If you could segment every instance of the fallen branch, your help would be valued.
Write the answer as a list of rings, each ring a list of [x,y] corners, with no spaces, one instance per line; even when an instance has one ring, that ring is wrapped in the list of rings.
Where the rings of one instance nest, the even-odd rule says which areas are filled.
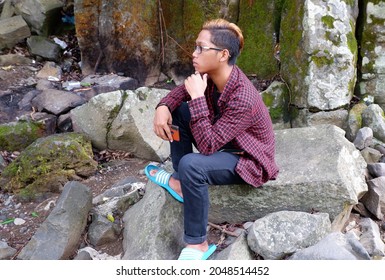
[[[210,226],[221,231],[221,232],[226,234],[230,236],[237,237],[240,235],[233,232],[228,231],[221,227],[221,226],[214,224],[210,222],[208,222],[209,226]]]

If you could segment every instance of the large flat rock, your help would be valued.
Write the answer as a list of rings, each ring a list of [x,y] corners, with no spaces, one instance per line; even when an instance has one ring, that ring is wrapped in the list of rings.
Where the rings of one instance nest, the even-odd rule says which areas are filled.
[[[230,223],[255,220],[273,212],[287,210],[309,212],[324,212],[329,214],[332,221],[339,215],[351,209],[351,205],[357,204],[359,200],[368,189],[365,179],[366,162],[354,145],[345,138],[345,131],[333,125],[321,125],[319,126],[279,130],[275,131],[276,141],[276,161],[280,169],[277,180],[269,182],[258,188],[242,185],[213,186],[209,187],[211,204],[209,220],[218,223],[226,221]]]

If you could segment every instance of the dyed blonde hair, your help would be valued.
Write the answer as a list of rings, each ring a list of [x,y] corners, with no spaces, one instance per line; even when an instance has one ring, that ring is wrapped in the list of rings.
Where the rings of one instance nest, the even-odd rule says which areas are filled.
[[[203,25],[202,30],[208,30],[211,34],[211,42],[215,45],[220,48],[227,49],[230,54],[229,64],[235,64],[237,58],[242,50],[244,46],[244,38],[241,29],[235,24],[223,19],[215,19],[207,21]]]

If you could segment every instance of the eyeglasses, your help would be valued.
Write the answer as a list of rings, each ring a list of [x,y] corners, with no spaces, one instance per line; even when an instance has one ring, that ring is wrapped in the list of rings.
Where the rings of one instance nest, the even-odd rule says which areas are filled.
[[[194,53],[195,51],[199,54],[201,54],[203,50],[207,50],[206,51],[210,50],[214,50],[221,51],[225,49],[211,47],[196,45],[194,49]]]

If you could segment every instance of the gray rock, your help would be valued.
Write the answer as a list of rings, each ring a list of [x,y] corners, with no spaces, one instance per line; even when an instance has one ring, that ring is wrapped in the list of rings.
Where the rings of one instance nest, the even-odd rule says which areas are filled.
[[[360,221],[360,225],[362,229],[362,234],[360,237],[360,242],[364,247],[367,251],[371,257],[384,257],[385,255],[385,244],[382,240],[378,225],[372,220],[368,218],[365,218]]]
[[[127,96],[118,114],[111,124],[110,130],[108,136],[108,146],[112,149],[118,149],[131,152],[137,157],[155,161],[164,161],[170,154],[168,141],[165,141],[154,135],[152,122],[155,111],[155,107],[162,97],[163,97],[170,91],[162,89],[153,89],[145,87],[141,87],[133,91],[126,91]]]
[[[77,107],[85,103],[85,100],[76,94],[58,90],[52,89],[45,90],[34,98],[31,103],[39,111],[46,111],[56,115],[59,115],[63,113],[66,113],[72,109]]]
[[[377,219],[381,220],[384,218],[385,210],[385,176],[382,176],[378,177],[368,181],[368,191],[361,199],[361,201],[365,206],[372,214],[376,216]]]
[[[371,128],[373,132],[373,136],[377,138],[379,140],[384,142],[385,140],[385,121],[384,112],[379,105],[375,104],[371,104],[364,110],[362,115],[363,121],[363,126],[365,126]]]
[[[94,246],[99,246],[107,244],[113,242],[117,240],[122,229],[116,224],[110,221],[102,215],[95,214],[89,228],[88,232],[88,236],[90,243]]]
[[[340,232],[333,232],[328,235],[316,244],[315,245],[299,251],[293,254],[288,260],[370,260],[370,256],[354,235],[349,233],[345,234],[345,235]]]
[[[356,135],[359,130],[362,126],[362,113],[367,107],[368,106],[364,103],[360,103],[356,104],[349,110],[347,126],[346,131],[346,136],[348,140],[353,142],[356,137]]]
[[[0,241],[0,260],[5,260],[9,259],[16,254],[17,250],[9,246],[8,245],[6,242]]]
[[[155,107],[159,100],[169,92],[168,90],[144,88],[140,88],[134,91],[116,91],[97,95],[84,105],[76,108],[71,111],[71,115],[74,131],[80,132],[86,134],[91,140],[94,146],[100,150],[107,149],[126,151],[138,157],[150,160],[159,161],[166,159],[170,155],[169,147],[169,143],[155,136],[152,127],[152,121]]]
[[[89,252],[85,251],[80,251],[76,256],[74,259],[75,260],[92,260],[92,258]]]
[[[43,67],[36,75],[37,78],[42,79],[48,80],[53,78],[59,80],[62,78],[62,70],[56,63],[52,61],[49,61],[45,63]]]
[[[214,253],[213,259],[216,260],[251,260],[255,259],[253,253],[250,249],[247,242],[247,235],[244,231],[233,243],[217,254]]]
[[[8,54],[4,55],[0,55],[0,66],[19,65],[27,65],[32,63],[32,61],[31,59],[21,55],[13,54]]]
[[[355,205],[367,190],[365,179],[366,164],[359,151],[344,136],[345,132],[336,126],[327,125],[281,130],[276,131],[276,161],[280,169],[277,180],[268,182],[263,186],[256,188],[246,185],[218,186],[211,186],[209,190],[211,204],[209,220],[215,223],[228,222],[253,221],[270,213],[285,210],[308,212],[315,210],[321,212],[328,213],[332,221],[340,214],[348,209],[347,205]]]
[[[93,203],[94,205],[98,205],[104,203],[105,201],[115,197],[120,197],[136,189],[136,188],[132,185],[138,181],[135,178],[131,177],[126,177],[121,180],[108,188],[106,191],[99,195],[94,198],[93,199]]]
[[[121,259],[130,260],[162,260],[177,259],[184,246],[182,239],[183,235],[183,206],[169,195],[166,191],[153,183],[149,182],[146,188],[146,193],[143,199],[127,210],[124,216],[124,241],[123,245],[124,251],[124,255]]]
[[[335,125],[345,130],[347,125],[348,111],[342,109],[331,111],[322,111],[314,113],[307,109],[298,110],[298,114],[292,121],[294,127],[300,127],[313,126],[329,124],[330,125]]]
[[[382,154],[376,149],[369,147],[367,147],[362,150],[361,149],[361,154],[365,160],[368,164],[372,163],[376,163],[380,161],[382,157]]]
[[[11,48],[21,41],[30,36],[31,34],[30,30],[27,24],[21,16],[15,16],[10,18],[0,20],[0,50],[7,48]]]
[[[362,19],[364,23],[362,26],[363,27],[362,32],[360,53],[362,57],[362,64],[360,70],[362,74],[362,78],[359,85],[360,93],[363,96],[369,94],[373,96],[375,103],[380,105],[385,110],[385,100],[384,96],[385,84],[385,65],[383,62],[385,58],[385,55],[383,51],[384,45],[384,38],[385,34],[384,25],[385,16],[383,10],[383,3],[376,1],[369,1],[366,6],[365,10],[365,14]]]
[[[378,163],[369,163],[367,166],[369,173],[374,177],[378,177],[385,176],[385,163],[380,162]]]
[[[290,125],[288,113],[288,104],[289,94],[288,89],[285,83],[277,81],[274,81],[266,90],[260,93],[264,102],[268,109],[272,120],[274,129],[281,129],[290,128]]]
[[[4,159],[3,156],[0,155],[0,172],[2,172],[2,170],[6,167],[7,163]]]
[[[99,94],[119,90],[125,91],[126,90],[135,90],[138,86],[138,81],[134,79],[129,77],[125,77],[114,74],[110,74],[106,75],[89,75],[82,79],[81,84],[89,84],[93,86],[89,90],[85,90],[84,93],[87,97],[93,97]]]
[[[122,93],[119,91],[115,91],[98,95],[93,98],[88,102],[81,106],[77,107],[70,111],[74,131],[82,133],[88,136],[91,140],[94,147],[100,150],[108,149],[107,135],[112,121],[115,117],[121,106],[123,99]]]
[[[367,147],[371,146],[373,143],[373,131],[371,128],[367,127],[360,128],[353,143],[357,149],[362,150]]]
[[[57,202],[55,207],[24,248],[23,248],[18,256],[18,259],[25,260],[52,260],[67,259],[75,252],[80,238],[85,228],[89,212],[92,206],[92,195],[88,187],[78,182],[72,181],[66,184],[62,193]]]
[[[355,32],[356,13],[357,1],[346,3],[337,2],[333,3],[315,0],[316,1],[297,1],[287,7],[287,11],[282,15],[281,34],[290,38],[280,41],[281,49],[286,49],[285,59],[281,58],[281,71],[285,80],[291,85],[292,95],[291,103],[301,108],[316,108],[320,110],[334,110],[349,104],[352,96],[351,85],[355,83],[356,77],[356,48],[349,47],[349,36]],[[325,18],[329,18],[332,23],[325,28]],[[298,27],[293,35],[292,25]]]
[[[33,31],[39,35],[48,36],[54,29],[61,17],[60,9],[64,6],[64,2],[59,0],[52,0],[48,1],[44,0],[37,0],[33,1],[15,1],[14,5],[15,7],[16,13],[22,15],[25,20],[26,20]]]
[[[144,187],[144,183],[137,183],[139,182],[131,183],[127,183],[131,178],[126,178],[110,187],[111,188],[102,194],[99,195],[93,199],[94,208],[95,212],[104,216],[113,213],[123,213],[133,205],[139,201],[142,197],[140,193]]]
[[[4,1],[0,1],[0,5],[2,4],[1,2],[4,2],[4,5],[3,5],[0,17],[0,19],[4,19],[12,17],[15,11],[13,6],[12,5],[12,1],[10,0],[2,0]],[[1,5],[0,7],[1,9]]]
[[[289,211],[283,211],[269,214],[262,218],[255,221],[247,236],[247,241],[250,249],[265,259],[281,259],[301,249],[314,245],[329,233],[331,229],[331,223],[329,219],[329,215],[325,213],[313,214]]]
[[[60,46],[55,43],[47,38],[42,36],[30,36],[27,40],[27,44],[30,51],[33,55],[39,56],[52,61],[59,61],[61,50]]]
[[[24,110],[32,110],[32,106],[31,103],[32,99],[36,97],[37,95],[41,93],[39,90],[32,90],[27,93],[26,93],[20,102],[18,103],[19,109]]]

